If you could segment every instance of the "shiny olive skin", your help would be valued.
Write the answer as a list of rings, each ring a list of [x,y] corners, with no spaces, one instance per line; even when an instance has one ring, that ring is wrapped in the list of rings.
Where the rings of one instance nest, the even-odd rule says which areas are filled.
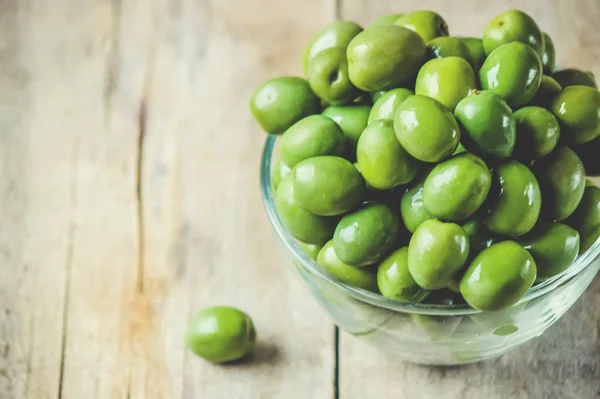
[[[415,85],[415,94],[420,95],[428,96],[438,101],[451,111],[453,111],[460,100],[467,96],[471,90],[476,90],[476,81],[475,74],[468,61],[463,58],[457,57],[444,57],[446,58],[433,59],[424,64],[418,73]]]
[[[532,161],[547,155],[557,146],[560,135],[560,126],[554,115],[549,111],[543,108],[535,106],[527,106],[515,111],[514,116],[516,123],[517,138],[514,153],[515,158],[524,161]]]
[[[565,69],[555,72],[552,76],[563,88],[571,86],[587,86],[593,88],[597,88],[594,74],[592,72],[580,70],[580,69],[571,68],[569,69]]]
[[[585,86],[570,86],[564,88],[560,94],[554,98],[551,106],[551,110],[561,124],[561,133],[565,142],[574,145],[586,143],[600,136],[600,92],[593,88]]]
[[[490,171],[482,159],[473,154],[462,153],[440,163],[430,172],[425,181],[423,191],[423,203],[428,213],[440,219],[448,221],[463,221],[478,210],[487,197],[491,184],[491,176]]]
[[[392,120],[386,119],[381,119],[370,124],[364,131],[359,140],[357,147],[357,159],[360,170],[366,182],[376,189],[387,190],[399,185],[411,182],[420,170],[420,162],[407,153],[396,138]]]
[[[423,187],[424,181],[422,181],[404,193],[401,199],[401,205],[400,207],[402,220],[407,230],[412,233],[425,221],[434,218],[425,208],[423,204]]]
[[[319,156],[302,161],[293,168],[291,176],[294,188],[294,198],[298,205],[310,212],[322,216],[330,216],[339,215],[349,211],[359,204],[365,192],[365,184],[364,180],[353,164],[343,158],[332,156]],[[309,241],[300,239],[305,242]]]
[[[377,98],[372,107],[369,116],[368,121],[369,125],[370,123],[379,119],[394,119],[394,113],[398,106],[408,98],[414,94],[412,91],[404,88],[396,88],[398,89],[393,89],[386,92]]]
[[[543,281],[559,274],[566,270],[575,260],[579,254],[580,240],[579,232],[564,224],[556,222],[557,223],[546,223],[537,227],[527,236],[520,240],[521,245],[530,252],[534,259],[537,267],[537,281]]]
[[[469,239],[470,245],[469,257],[473,258],[483,250],[500,241],[498,236],[489,231],[481,219],[477,218],[472,218],[462,224],[462,227]]]
[[[217,306],[205,309],[193,316],[188,325],[185,337],[186,346],[195,354],[213,363],[224,363],[240,359],[248,355],[254,350],[256,342],[256,331],[252,321],[248,315],[241,311],[231,307]]]
[[[368,123],[368,119],[371,108],[369,105],[350,105],[348,106],[330,106],[323,110],[321,114],[331,119],[339,125],[347,139],[347,143],[348,149],[354,152],[359,138]]]
[[[541,81],[540,85],[534,97],[530,102],[529,105],[538,106],[548,109],[550,109],[554,98],[560,94],[562,90],[562,88],[558,82],[553,78],[551,76],[543,75]]]
[[[280,154],[281,160],[291,168],[301,161],[313,157],[323,155],[330,155],[341,156],[345,148],[346,143],[346,139],[341,129],[334,121],[327,117],[320,115],[311,115],[299,121],[290,127],[281,137]]]
[[[291,174],[292,169],[280,160],[278,160],[274,165],[271,171],[271,185],[274,193],[276,191],[281,181]]]
[[[299,241],[298,244],[308,255],[311,259],[316,260],[318,255],[318,254],[322,248],[322,245],[304,243]]]
[[[516,161],[508,161],[498,166],[492,173],[492,187],[490,191],[490,207],[483,221],[487,228],[494,233],[508,236],[517,237],[528,233],[535,225],[539,217],[542,204],[542,197],[539,183],[531,170],[526,166]]]
[[[292,178],[293,177],[289,176],[282,180],[279,185],[275,199],[275,203],[278,214],[286,228],[294,237],[303,242],[311,244],[322,245],[332,237],[338,220],[337,218],[318,216],[300,207],[294,197],[294,188]]]
[[[463,37],[465,38],[461,38],[463,42],[466,46],[473,66],[474,71],[477,72],[485,60],[486,56],[483,46],[483,42],[481,38]]]
[[[374,203],[365,206],[344,216],[340,221],[336,228],[333,239],[333,245],[338,258],[343,262],[357,267],[371,265],[379,261],[388,254],[394,244],[398,234],[400,223],[397,216],[386,205]]]
[[[586,236],[600,225],[600,189],[592,184],[588,184],[585,188],[583,196],[578,206],[575,211],[566,221],[567,224],[579,231],[582,236]]]
[[[373,91],[390,89],[400,87],[414,79],[425,58],[425,44],[419,35],[408,29],[395,25],[382,25],[367,29],[356,36],[348,45],[347,52],[350,79],[355,86],[364,91]],[[376,59],[376,64],[372,61]]]
[[[554,72],[556,54],[555,56],[555,49],[554,44],[550,36],[545,32],[542,33],[544,40],[544,50],[541,57],[544,73],[549,75]]]
[[[600,236],[600,226],[597,226],[597,227],[584,235],[581,235],[581,244],[580,253],[582,254],[588,251],[591,247],[598,239]]]
[[[378,286],[379,290],[384,297],[391,298],[413,303],[417,303],[422,301],[428,296],[430,292],[421,288],[415,281],[409,271],[408,266],[408,247],[403,247],[391,253],[386,259],[384,259],[378,267],[377,278]]]
[[[600,176],[600,162],[598,162],[598,154],[600,154],[600,137],[586,143],[570,147],[575,151],[582,161],[584,165],[587,177],[588,176],[596,177]]]
[[[505,99],[509,106],[516,107],[526,104],[533,99],[541,83],[542,71],[542,63],[540,58],[531,47],[519,42],[513,42],[496,48],[485,60],[479,72],[479,76],[482,89],[491,90]]]
[[[380,17],[373,21],[369,27],[370,28],[376,26],[387,25],[394,24],[396,20],[405,14],[397,13],[393,13]]]
[[[469,252],[469,241],[467,235],[459,225],[452,223],[445,223],[435,219],[431,219],[422,223],[417,229],[411,238],[408,251],[408,258],[409,270],[414,279],[420,287],[429,290],[441,289],[446,287],[455,279],[467,260]]]
[[[353,266],[346,264],[339,259],[336,253],[333,245],[333,241],[329,241],[322,248],[317,257],[317,263],[321,265],[325,270],[344,282],[353,286],[373,292],[378,292],[376,271],[371,268]]]
[[[494,311],[509,307],[518,302],[535,282],[537,271],[535,262],[531,254],[514,241],[504,241],[493,245],[477,255],[464,274],[460,284],[460,290],[463,297],[469,305],[476,309],[486,311]]]
[[[483,34],[483,44],[485,52],[489,55],[494,50],[502,45],[514,42],[519,42],[523,44],[528,45],[537,53],[539,57],[543,56],[545,50],[543,34],[535,21],[530,16],[519,10],[510,10],[499,15],[492,19],[485,28]]]
[[[460,140],[460,129],[451,112],[439,102],[426,96],[416,95],[407,99],[397,108],[394,121],[394,129],[399,142],[414,158],[426,162],[438,162],[450,156],[456,149]]]
[[[334,47],[322,51],[313,57],[308,66],[307,75],[309,84],[314,93],[326,103],[333,105],[341,105],[352,102],[361,92],[351,82],[348,75],[348,63],[346,57],[346,49],[342,47]]]
[[[462,143],[469,151],[481,156],[485,159],[499,160],[511,157],[516,141],[516,122],[512,111],[506,102],[498,95],[491,91],[475,91],[460,101],[455,110],[454,115],[461,129],[462,134]]]
[[[305,74],[307,73],[310,62],[316,55],[325,50],[330,48],[337,47],[346,48],[352,39],[358,34],[363,31],[362,27],[351,21],[339,20],[335,20],[327,25],[313,37],[309,44],[305,49],[302,58],[302,63]]]
[[[426,42],[427,42],[437,37],[444,36],[448,36],[448,25],[440,15],[432,11],[420,10],[405,14],[396,20],[395,24],[402,26],[416,32]]]
[[[250,110],[256,120],[264,131],[270,134],[281,134],[296,122],[307,116],[314,114],[319,113],[321,109],[321,104],[320,100],[312,91],[307,81],[299,77],[289,76],[283,76],[269,80],[257,88],[251,97],[250,102]]]
[[[583,196],[585,188],[585,172],[583,164],[577,155],[569,147],[559,147],[547,156],[537,161],[533,166],[533,170],[536,176],[543,194],[542,211],[547,219],[560,221],[566,219],[575,211]]]
[[[471,53],[464,40],[458,37],[442,36],[431,40],[426,43],[428,58],[441,58],[453,56],[462,58],[468,61],[475,72],[481,66],[472,58]]]

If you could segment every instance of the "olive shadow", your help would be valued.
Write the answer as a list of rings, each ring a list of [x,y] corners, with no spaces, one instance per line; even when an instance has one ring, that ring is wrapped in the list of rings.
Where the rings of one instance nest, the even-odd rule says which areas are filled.
[[[282,351],[277,345],[270,342],[264,342],[258,341],[254,350],[252,353],[240,359],[221,364],[222,367],[237,367],[254,366],[263,364],[267,365],[276,365],[282,358]]]

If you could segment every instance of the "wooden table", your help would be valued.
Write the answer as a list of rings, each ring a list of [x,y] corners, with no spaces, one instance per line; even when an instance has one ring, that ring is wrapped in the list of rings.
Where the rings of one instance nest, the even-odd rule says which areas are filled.
[[[313,33],[336,16],[366,23],[387,12],[429,8],[442,12],[455,35],[480,35],[488,19],[509,8],[524,8],[554,37],[560,65],[579,66],[600,75],[600,6],[597,0],[478,1],[410,0],[296,0],[1,0],[0,9],[0,399],[191,398],[339,398],[600,398],[600,279],[595,283],[573,309],[542,337],[501,358],[469,366],[449,368],[420,367],[390,359],[341,332],[337,340],[335,327],[288,270],[262,208],[258,185],[258,160],[265,137],[250,117],[247,104],[251,92],[262,81],[279,74],[300,74],[300,52]],[[252,314],[259,332],[259,348],[252,362],[234,366],[213,366],[190,355],[181,343],[188,317],[200,308],[217,304],[236,305]]]

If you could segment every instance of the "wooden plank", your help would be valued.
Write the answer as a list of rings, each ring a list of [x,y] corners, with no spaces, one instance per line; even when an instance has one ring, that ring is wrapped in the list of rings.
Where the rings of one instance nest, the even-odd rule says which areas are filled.
[[[335,359],[333,327],[290,272],[262,209],[258,179],[259,158],[265,137],[248,113],[248,99],[255,87],[268,78],[281,74],[300,74],[300,57],[303,47],[315,31],[333,17],[333,3],[314,0],[286,4],[273,0],[246,2],[202,2],[184,0],[161,2],[156,11],[156,43],[153,67],[147,99],[147,117],[143,148],[142,186],[144,235],[143,284],[148,313],[144,315],[139,341],[132,377],[132,397],[159,398],[295,398],[332,397]],[[182,338],[189,316],[204,307],[219,304],[237,306],[252,315],[258,330],[258,350],[251,362],[232,366],[213,366],[191,355],[183,346]]]
[[[340,397],[346,399],[371,397],[388,398],[458,398],[462,399],[499,398],[600,398],[600,341],[598,337],[600,313],[600,280],[596,279],[584,296],[567,314],[541,337],[502,357],[473,365],[449,368],[421,367],[390,358],[345,333],[340,336]],[[524,3],[515,1],[491,2],[468,0],[457,2],[414,0],[399,3],[390,1],[374,2],[370,1],[342,0],[342,17],[366,24],[385,13],[404,12],[419,9],[433,9],[445,17],[453,35],[480,35],[487,21],[503,11],[514,8],[522,9],[534,16],[543,29],[551,34],[557,48],[557,63],[566,66],[577,66],[592,71],[600,77],[600,33],[595,23],[600,15],[600,8],[597,2],[582,0],[567,2],[556,0],[551,2],[538,0]]]

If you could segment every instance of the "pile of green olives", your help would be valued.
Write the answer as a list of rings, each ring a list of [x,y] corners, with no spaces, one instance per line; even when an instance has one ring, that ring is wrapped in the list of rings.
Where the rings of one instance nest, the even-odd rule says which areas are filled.
[[[462,302],[478,310],[493,311],[515,305],[533,285],[561,274],[600,237],[600,191],[588,177],[600,175],[600,96],[593,73],[577,69],[556,70],[554,42],[527,13],[517,10],[506,11],[490,21],[479,38],[450,36],[446,21],[434,11],[422,11],[386,15],[364,28],[351,21],[337,20],[327,25],[311,39],[302,56],[303,77],[283,76],[266,81],[252,95],[249,108],[259,125],[269,134],[280,135],[280,156],[272,168],[271,180],[277,212],[284,225],[311,257],[330,273],[347,284],[405,302],[432,302],[450,292]]]

